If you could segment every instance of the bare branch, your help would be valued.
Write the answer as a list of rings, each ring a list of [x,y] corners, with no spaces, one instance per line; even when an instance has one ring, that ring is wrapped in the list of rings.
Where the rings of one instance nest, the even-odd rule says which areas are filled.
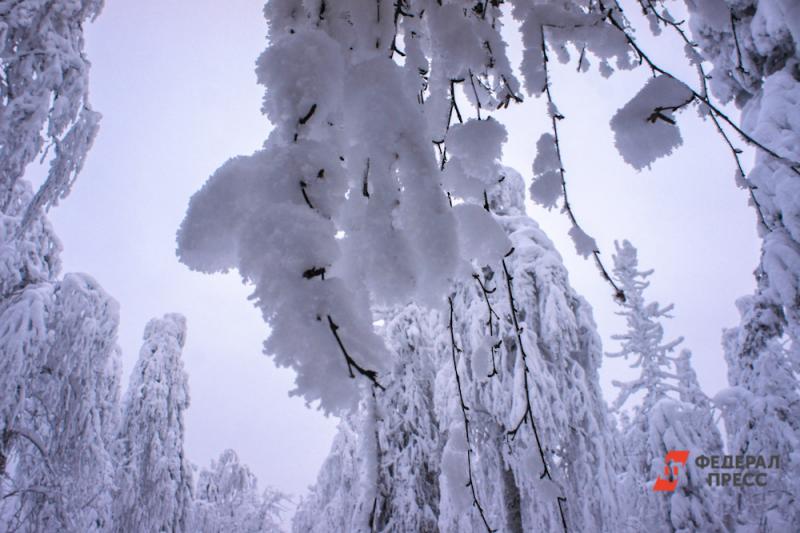
[[[551,121],[551,126],[554,138],[554,142],[559,165],[559,172],[561,180],[563,199],[563,210],[568,216],[573,225],[582,232],[586,233],[578,222],[570,204],[568,194],[565,173],[565,167],[563,163],[560,146],[558,127],[558,121],[564,119],[564,116],[556,112],[556,107],[551,94],[550,85],[550,79],[548,65],[549,61],[545,36],[544,26],[540,26],[541,40],[541,47],[545,77],[545,81],[543,91],[546,95],[548,103],[548,111]],[[596,249],[591,252],[595,263],[602,277],[613,289],[615,298],[624,302],[625,298],[624,292],[618,287],[609,274],[600,257],[600,251]]]
[[[496,287],[490,290],[486,288],[485,284],[477,273],[473,273],[473,278],[478,282],[487,306],[488,314],[487,324],[489,329],[489,334],[492,339],[495,335],[494,321],[496,318],[499,322],[499,316],[492,307],[489,295],[496,292]],[[496,363],[496,351],[502,343],[502,341],[493,342],[490,349],[492,366],[492,371],[486,376],[490,378],[498,374]]]
[[[457,365],[457,353],[462,351],[456,344],[454,330],[454,313],[452,297],[448,297],[449,307],[450,311],[449,318],[449,328],[451,340],[451,349],[453,366],[464,423],[467,447],[468,485],[470,487],[473,500],[473,504],[477,509],[481,519],[488,533],[492,533],[497,530],[491,528],[488,522],[483,508],[478,499],[473,478],[472,465],[472,450],[469,427],[469,419],[467,414],[468,408],[465,403],[462,390],[460,378]]]
[[[362,367],[350,356],[341,339],[338,332],[339,327],[333,320],[329,314],[327,317],[330,329],[335,338],[338,345],[346,361],[350,378],[355,379],[354,370],[372,382],[373,386],[385,391],[385,388],[377,381],[377,372]]]

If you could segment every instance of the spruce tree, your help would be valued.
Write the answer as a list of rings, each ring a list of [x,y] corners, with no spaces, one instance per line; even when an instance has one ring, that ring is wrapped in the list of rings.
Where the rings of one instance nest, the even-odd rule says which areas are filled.
[[[190,530],[190,519],[192,500],[192,470],[184,451],[184,412],[189,406],[188,382],[181,359],[181,353],[186,337],[185,319],[181,315],[167,314],[161,319],[153,319],[146,326],[139,358],[131,375],[123,406],[122,422],[120,428],[114,516],[114,530],[119,532],[140,531],[182,533]]]
[[[662,320],[671,316],[672,305],[663,307],[656,302],[647,302],[644,293],[651,283],[647,280],[654,272],[639,270],[637,250],[627,240],[620,244],[616,243],[613,273],[626,298],[618,302],[622,310],[617,313],[626,318],[627,332],[611,337],[621,341],[621,350],[608,356],[632,358],[631,367],[638,370],[638,376],[630,382],[613,382],[621,389],[614,405],[618,410],[636,395],[642,398],[622,427],[622,445],[627,461],[620,477],[624,498],[628,505],[625,526],[630,531],[686,532],[695,531],[726,531],[723,507],[707,485],[705,477],[693,460],[702,455],[718,455],[722,452],[721,438],[712,418],[709,401],[699,389],[687,349],[676,356],[672,355],[682,338],[665,342]],[[689,451],[688,460],[682,465],[676,490],[663,492],[655,491],[657,478],[664,476],[667,453]]]

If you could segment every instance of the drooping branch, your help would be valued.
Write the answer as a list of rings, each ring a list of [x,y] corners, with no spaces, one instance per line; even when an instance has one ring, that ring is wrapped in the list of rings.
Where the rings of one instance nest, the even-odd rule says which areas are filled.
[[[471,490],[473,502],[488,533],[493,533],[495,530],[490,527],[483,508],[478,499],[473,476],[472,459],[472,450],[469,426],[469,418],[467,414],[468,408],[464,400],[460,377],[458,371],[457,358],[457,354],[463,351],[456,345],[454,330],[454,311],[452,297],[448,297],[449,307],[449,327],[451,342],[451,350],[453,367],[455,375],[461,410],[463,416],[467,448],[468,485]]]
[[[527,354],[525,350],[522,335],[522,328],[519,323],[513,291],[513,276],[510,275],[505,258],[501,262],[505,276],[510,310],[517,340],[517,345],[523,364],[523,383],[526,403],[525,411],[516,426],[506,433],[513,440],[521,427],[526,421],[530,423],[542,464],[543,470],[539,478],[552,481],[552,476],[547,464],[546,458],[533,414],[528,376],[530,372],[527,363]],[[557,502],[562,523],[565,533],[567,532],[567,525],[563,505],[567,501],[563,496],[557,496]],[[505,256],[509,257],[514,251],[513,247]]]
[[[362,196],[369,198],[370,195],[369,190],[369,182],[370,162],[370,158],[367,158],[362,180]]]
[[[481,290],[487,306],[488,314],[487,322],[486,323],[489,329],[489,334],[492,339],[495,335],[494,319],[497,319],[499,323],[499,316],[494,309],[488,296],[496,291],[496,287],[488,290],[478,273],[474,273],[473,277],[477,282]],[[501,346],[502,342],[498,340],[497,342],[492,342],[490,349],[492,366],[492,371],[486,376],[490,378],[498,374],[496,363],[496,350]]]
[[[773,231],[767,222],[760,203],[756,200],[754,189],[747,179],[740,157],[742,150],[734,146],[728,134],[722,127],[716,114],[712,110],[708,115],[720,136],[728,147],[734,159],[740,184],[747,188],[753,206],[757,213],[760,225],[767,231]],[[657,20],[677,33],[686,46],[692,49],[696,48],[698,44],[690,39],[682,27],[684,21],[676,22],[664,6],[663,13],[659,13],[650,0],[638,0],[645,12],[650,12]],[[694,61],[697,71],[702,95],[709,99],[708,76],[699,57]],[[736,40],[734,16],[731,12],[733,29],[738,53],[738,40]],[[739,55],[739,61],[741,66],[741,59]],[[696,99],[692,94],[692,100]]]
[[[481,121],[481,114],[482,104],[477,91],[473,74],[470,68],[469,73],[470,85],[471,85],[476,104],[477,119]]]
[[[605,17],[611,24],[615,28],[622,33],[628,44],[636,54],[640,62],[646,63],[653,73],[669,77],[684,86],[694,97],[708,108],[709,112],[732,128],[746,143],[759,149],[788,166],[794,172],[800,176],[800,163],[780,154],[757,140],[746,132],[732,119],[711,101],[708,94],[702,94],[680,79],[654,62],[649,56],[638,44],[628,31],[614,16],[614,10],[604,8],[601,1],[601,8],[605,10]],[[616,1],[615,8],[622,14],[622,9]]]
[[[366,369],[359,365],[349,354],[338,333],[339,327],[333,320],[330,315],[327,315],[327,320],[331,331],[346,361],[350,378],[355,380],[354,370],[372,382],[373,386],[385,391],[385,388],[377,381],[377,374],[374,370]]]
[[[565,166],[562,159],[558,127],[558,121],[566,118],[558,112],[552,97],[548,64],[549,60],[546,43],[544,25],[540,29],[541,37],[541,48],[545,80],[543,91],[547,98],[548,108],[557,156],[563,197],[563,210],[567,215],[574,227],[585,234],[586,233],[578,222],[569,200],[565,172]],[[603,279],[611,286],[614,291],[615,298],[624,301],[625,297],[624,292],[618,287],[609,274],[600,256],[600,252],[596,247],[591,251],[595,263]]]

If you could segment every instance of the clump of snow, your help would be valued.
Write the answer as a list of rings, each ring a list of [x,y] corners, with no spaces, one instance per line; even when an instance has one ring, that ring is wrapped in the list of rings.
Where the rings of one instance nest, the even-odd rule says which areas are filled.
[[[588,257],[598,250],[598,247],[596,241],[577,225],[574,225],[569,231],[569,235],[574,243],[578,254],[584,257]]]
[[[506,142],[507,134],[504,126],[495,119],[489,118],[485,120],[470,119],[461,124],[454,124],[450,129],[446,138],[448,151],[454,158],[459,160],[468,174],[473,177],[481,180],[485,183],[491,183],[495,181],[496,169],[496,162],[502,157],[502,145]]]
[[[615,136],[615,145],[625,161],[638,170],[648,167],[657,159],[670,154],[682,144],[681,134],[675,122],[674,109],[681,107],[692,99],[692,93],[684,84],[669,76],[661,75],[650,79],[636,95],[611,118],[611,127]]]
[[[458,226],[459,245],[465,258],[473,259],[480,265],[490,264],[500,260],[511,248],[511,243],[502,228],[483,207],[473,204],[461,204],[453,207]]]
[[[537,154],[533,163],[534,178],[530,188],[531,198],[539,204],[549,209],[555,206],[563,191],[559,160],[554,136],[550,133],[544,133],[537,142]]]

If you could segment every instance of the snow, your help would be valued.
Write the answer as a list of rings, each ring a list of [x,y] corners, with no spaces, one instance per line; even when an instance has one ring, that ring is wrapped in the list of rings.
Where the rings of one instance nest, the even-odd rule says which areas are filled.
[[[483,207],[472,204],[460,204],[453,208],[458,226],[459,245],[463,256],[474,260],[480,265],[485,265],[495,263],[501,259],[511,248],[511,243],[501,227]]]
[[[568,232],[575,245],[576,250],[578,254],[584,257],[588,257],[599,250],[596,241],[590,236],[582,230],[579,226],[573,225],[569,232]]]
[[[554,136],[550,133],[544,133],[536,143],[536,155],[533,165],[534,178],[530,186],[531,199],[548,209],[554,207],[563,194],[562,179],[560,172],[560,165]]]
[[[454,160],[458,160],[469,175],[480,180],[487,185],[495,182],[496,166],[502,155],[502,146],[507,139],[507,134],[504,126],[495,119],[489,118],[485,120],[470,119],[463,123],[453,125],[448,132],[446,137],[448,152],[452,154]]]
[[[674,111],[670,108],[683,106],[692,96],[690,91],[684,84],[669,76],[660,75],[650,79],[635,96],[612,117],[611,124],[617,149],[624,160],[638,170],[648,167],[659,158],[669,155],[682,144],[682,138],[676,125]]]
[[[602,76],[638,65],[633,28],[618,3],[601,12],[585,2],[511,2],[523,42],[522,64],[512,66],[501,30],[510,13],[495,3],[469,3],[270,0],[265,8],[270,40],[255,69],[265,90],[262,112],[274,127],[260,151],[224,163],[192,198],[177,237],[179,259],[198,272],[238,271],[265,320],[264,352],[296,373],[295,394],[342,419],[339,433],[314,489],[301,505],[293,525],[297,531],[373,531],[560,530],[563,519],[575,530],[797,530],[800,395],[797,384],[800,325],[800,187],[797,182],[800,83],[797,78],[800,8],[788,0],[687,2],[693,39],[685,54],[693,66],[713,65],[707,82],[715,96],[742,108],[742,136],[757,146],[754,169],[736,181],[749,189],[762,220],[763,251],[754,295],[740,300],[741,323],[723,334],[730,386],[710,401],[700,389],[688,349],[673,355],[682,338],[665,342],[662,323],[673,309],[643,299],[651,271],[639,271],[636,250],[626,241],[616,247],[613,273],[626,298],[619,303],[629,329],[615,338],[640,376],[620,385],[617,410],[639,395],[644,398],[617,426],[603,400],[598,379],[602,350],[589,305],[571,289],[561,258],[536,223],[524,214],[525,184],[518,172],[500,166],[507,133],[492,113],[521,99],[514,68],[518,66],[529,94],[543,94],[552,57],[564,63],[580,53],[579,72],[596,62]],[[60,274],[60,244],[44,214],[69,192],[98,131],[100,116],[88,102],[88,62],[83,55],[83,25],[103,7],[100,0],[23,0],[0,7],[3,77],[0,87],[0,448],[0,517],[14,529],[37,531],[204,531],[275,530],[283,494],[257,491],[256,479],[230,449],[200,474],[197,486],[183,446],[189,390],[181,359],[187,333],[185,318],[173,313],[149,322],[124,401],[119,400],[118,306],[88,274]],[[684,83],[651,65],[654,75],[610,121],[617,149],[628,164],[641,171],[682,145],[675,114],[698,100]],[[785,467],[747,498],[711,491],[695,463],[687,464],[678,490],[667,496],[645,490],[660,473],[665,453],[676,448],[704,454],[757,454],[780,457]],[[565,186],[554,133],[539,137],[529,194],[545,208],[556,206]],[[44,184],[35,192],[24,178],[25,169],[50,144],[54,155]],[[596,256],[599,245],[569,216],[578,255]],[[656,15],[676,21],[659,2],[644,14],[654,34],[665,32]],[[699,112],[705,119],[731,120],[700,101]],[[726,448],[714,420],[712,406],[723,414]],[[548,100],[546,119],[558,117],[558,109]]]

